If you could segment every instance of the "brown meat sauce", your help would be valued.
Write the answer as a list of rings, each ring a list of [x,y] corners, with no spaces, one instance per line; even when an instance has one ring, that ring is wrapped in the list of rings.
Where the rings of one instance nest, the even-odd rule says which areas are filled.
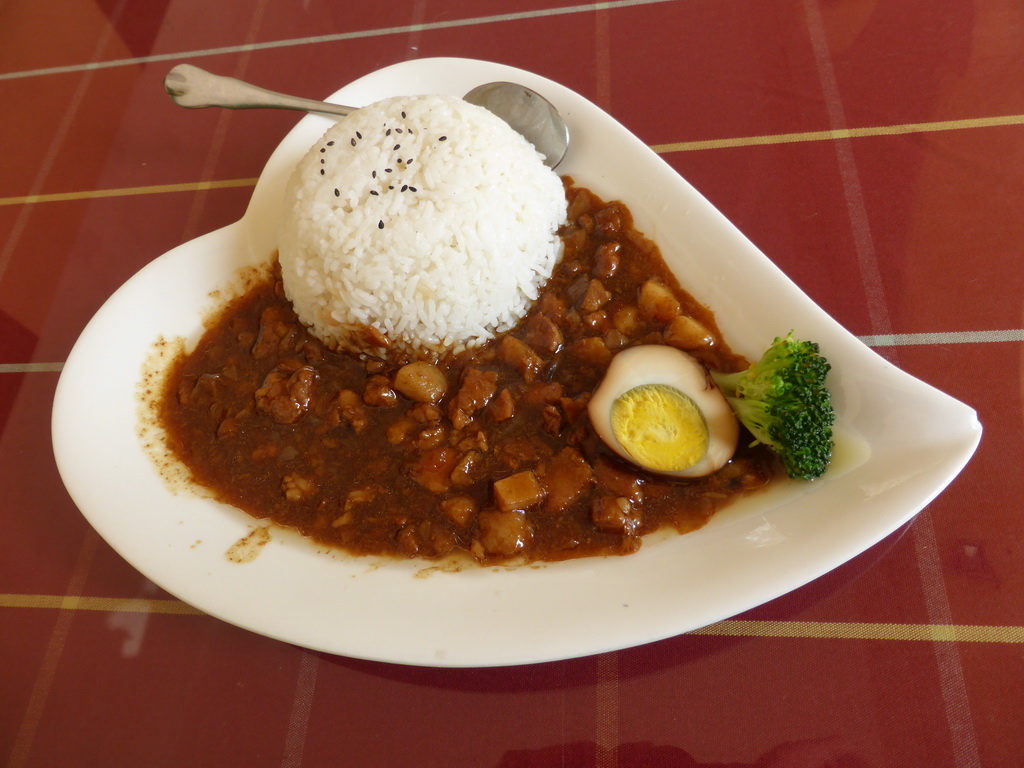
[[[682,533],[702,526],[721,506],[780,475],[768,450],[742,447],[727,467],[704,479],[678,480],[645,473],[613,455],[593,432],[585,406],[616,350],[636,344],[669,343],[686,349],[714,369],[736,370],[747,364],[725,345],[709,312],[681,289],[653,244],[633,229],[631,214],[621,202],[606,203],[568,181],[569,223],[562,231],[566,253],[539,299],[518,328],[482,347],[434,363],[363,361],[328,350],[299,323],[283,293],[279,272],[228,304],[192,352],[174,361],[159,410],[170,448],[191,471],[194,481],[248,514],[294,528],[317,541],[355,553],[436,558],[464,549],[483,562],[557,560],[597,554],[627,554],[639,548],[642,536],[669,525]]]

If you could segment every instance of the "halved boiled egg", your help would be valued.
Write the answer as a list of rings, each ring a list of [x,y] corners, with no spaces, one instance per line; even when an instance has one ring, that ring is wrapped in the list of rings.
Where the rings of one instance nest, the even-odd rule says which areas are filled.
[[[600,438],[620,456],[650,471],[684,477],[700,477],[716,471],[729,461],[735,452],[739,429],[734,413],[702,363],[683,351],[668,346],[646,345],[626,349],[615,355],[603,379],[587,405],[590,419]]]

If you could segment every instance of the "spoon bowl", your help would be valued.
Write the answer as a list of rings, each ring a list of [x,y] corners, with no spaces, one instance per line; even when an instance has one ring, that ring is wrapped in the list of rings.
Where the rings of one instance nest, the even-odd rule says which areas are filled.
[[[191,64],[180,64],[170,70],[164,79],[164,88],[176,104],[191,109],[214,107],[237,109],[267,108],[294,110],[333,116],[345,116],[357,108],[297,97],[268,90],[234,78],[216,75]],[[545,164],[554,169],[563,159],[569,146],[569,132],[566,123],[553,105],[536,92],[524,86],[507,82],[486,83],[473,89],[464,97],[466,101],[485,108],[504,120],[531,143],[544,158]]]

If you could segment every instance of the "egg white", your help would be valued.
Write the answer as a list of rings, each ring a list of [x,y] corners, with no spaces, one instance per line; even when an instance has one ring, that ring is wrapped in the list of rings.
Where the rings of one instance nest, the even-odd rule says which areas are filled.
[[[644,466],[647,470],[680,477],[700,477],[717,471],[731,459],[736,449],[739,430],[737,419],[722,393],[714,383],[703,364],[685,352],[672,347],[660,345],[644,345],[626,349],[615,355],[602,381],[588,403],[588,413],[595,430],[604,442],[619,455],[634,464],[639,463],[619,442],[614,433],[611,422],[612,406],[619,397],[636,387],[647,385],[663,385],[677,389],[691,399],[702,415],[708,432],[708,446],[703,458],[686,468],[674,471],[657,470]]]

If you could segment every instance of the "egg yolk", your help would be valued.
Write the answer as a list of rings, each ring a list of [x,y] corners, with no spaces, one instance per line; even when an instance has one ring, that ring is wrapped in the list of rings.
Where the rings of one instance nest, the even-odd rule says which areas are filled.
[[[656,471],[674,472],[688,468],[702,459],[707,452],[709,439],[707,426],[700,410],[691,399],[679,390],[664,384],[647,384],[630,389],[615,400],[611,409],[611,428],[616,439],[637,463]]]

